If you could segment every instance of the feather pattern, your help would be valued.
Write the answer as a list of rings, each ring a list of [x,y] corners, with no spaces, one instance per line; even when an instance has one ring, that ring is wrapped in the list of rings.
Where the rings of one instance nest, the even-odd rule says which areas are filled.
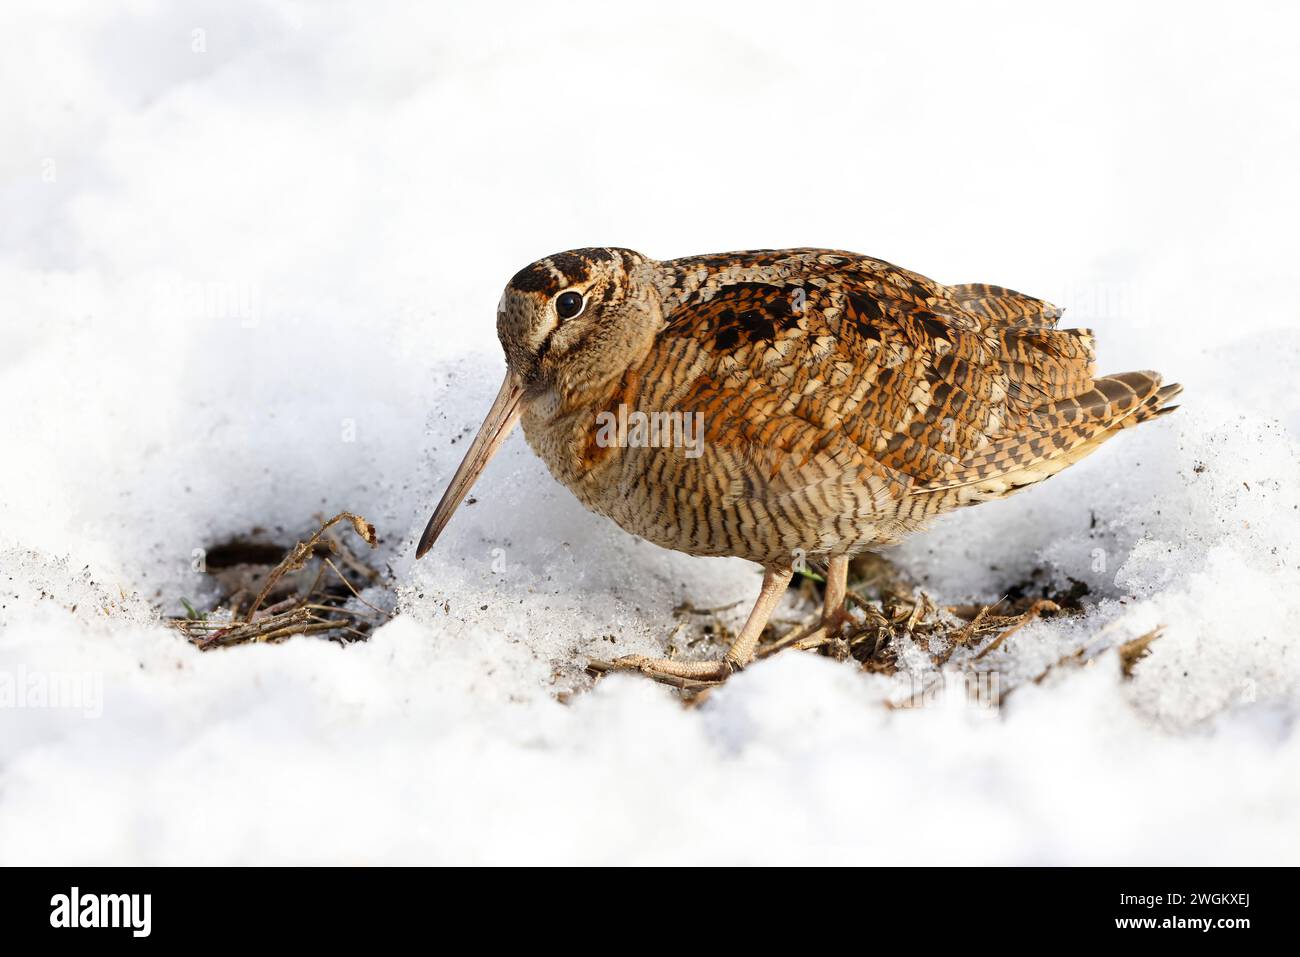
[[[620,291],[646,282],[662,318],[657,329],[602,386],[560,389],[564,415],[523,420],[530,440],[555,473],[592,508],[646,539],[693,554],[737,555],[770,565],[788,564],[793,552],[819,557],[843,555],[898,541],[944,511],[1012,493],[1054,475],[1124,429],[1167,412],[1179,389],[1151,371],[1096,376],[1094,337],[1088,329],[1057,329],[1061,310],[1047,302],[987,283],[948,286],[877,259],[843,251],[803,248],[751,251],[656,262],[626,251],[602,250],[588,272],[568,262],[550,272],[600,285],[600,269]],[[591,438],[594,419],[619,410],[677,416],[700,427],[701,448],[600,444]]]

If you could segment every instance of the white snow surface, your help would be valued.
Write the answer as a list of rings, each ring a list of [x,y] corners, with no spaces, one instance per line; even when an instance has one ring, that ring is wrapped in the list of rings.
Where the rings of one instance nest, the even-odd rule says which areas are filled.
[[[0,11],[0,289],[0,449],[0,863],[1300,863],[1300,326],[1294,294],[1300,197],[1300,23],[1284,5],[1045,5],[724,4],[37,3]],[[662,258],[739,248],[815,245],[869,252],[947,282],[1000,282],[1066,306],[1068,323],[1096,329],[1103,371],[1156,368],[1186,387],[1180,412],[1127,434],[1039,489],[947,517],[891,555],[938,601],[993,600],[1027,578],[1088,585],[1086,615],[1031,624],[1006,642],[1005,668],[1029,676],[1083,647],[1091,661],[1018,688],[995,715],[958,705],[888,710],[904,681],[804,653],[759,662],[690,710],[673,691],[636,677],[582,678],[585,656],[661,652],[679,603],[720,606],[756,595],[755,566],[661,551],[585,511],[515,435],[427,559],[413,562],[413,545],[505,369],[493,328],[499,290],[515,269],[553,250],[622,244]],[[400,616],[351,647],[308,638],[201,654],[159,622],[206,593],[191,554],[259,525],[295,538],[341,508],[373,520],[400,593]],[[96,707],[37,707],[20,685],[85,674]],[[1160,627],[1165,631],[1125,680],[1113,645]]]

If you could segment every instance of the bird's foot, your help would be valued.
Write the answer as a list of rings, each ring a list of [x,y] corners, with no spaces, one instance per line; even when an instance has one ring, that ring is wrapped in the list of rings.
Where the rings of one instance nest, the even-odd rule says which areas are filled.
[[[723,682],[739,669],[739,665],[728,658],[715,661],[687,662],[636,655],[626,655],[610,661],[592,659],[588,662],[587,671],[597,675],[617,671],[635,671],[662,683],[668,684],[683,690],[693,690],[714,686]]]
[[[767,568],[760,594],[743,627],[722,660],[699,662],[687,662],[633,655],[620,657],[611,662],[593,660],[588,663],[588,671],[598,674],[619,670],[632,670],[683,690],[701,690],[721,683],[754,659],[758,640],[773,610],[783,594],[793,573],[787,568]]]
[[[840,638],[846,626],[856,624],[856,620],[844,607],[828,614],[824,611],[797,625],[780,637],[760,647],[757,653],[758,658],[766,658],[786,649],[791,649],[803,651],[817,649]]]

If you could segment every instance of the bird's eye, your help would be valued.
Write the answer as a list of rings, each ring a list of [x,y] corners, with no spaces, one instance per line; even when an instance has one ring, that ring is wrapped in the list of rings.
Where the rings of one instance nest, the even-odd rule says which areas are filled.
[[[562,319],[572,319],[582,312],[584,305],[584,300],[581,294],[569,290],[559,295],[555,302],[556,314]]]

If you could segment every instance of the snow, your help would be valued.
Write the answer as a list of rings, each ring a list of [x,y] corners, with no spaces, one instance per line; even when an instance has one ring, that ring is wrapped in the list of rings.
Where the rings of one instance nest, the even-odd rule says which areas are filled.
[[[1275,864],[1300,863],[1300,395],[1294,390],[1300,335],[1293,295],[1300,77],[1295,13],[1267,6],[1226,19],[1214,7],[1101,5],[1073,15],[1025,4],[915,10],[858,3],[568,6],[216,3],[6,4],[0,18],[3,341],[0,366],[0,863],[666,862]],[[1039,489],[950,516],[891,555],[939,601],[992,600],[1028,577],[1087,584],[1087,615],[1029,624],[1005,643],[1006,674],[1029,679],[1082,647],[1089,662],[1019,685],[995,714],[943,697],[923,709],[885,708],[924,675],[877,676],[812,655],[786,653],[752,667],[690,710],[668,689],[625,675],[590,684],[580,673],[585,656],[660,652],[683,600],[705,608],[752,600],[759,580],[753,565],[663,552],[586,512],[514,436],[428,557],[414,564],[413,543],[500,382],[493,309],[507,277],[540,254],[587,244],[624,244],[660,258],[744,247],[818,245],[862,250],[950,282],[994,281],[1049,298],[1098,334],[1104,371],[1156,368],[1187,387],[1181,411],[1124,436]],[[345,647],[309,638],[200,654],[158,620],[207,595],[194,552],[261,525],[292,539],[343,508],[373,521],[403,612],[366,642]],[[1125,680],[1114,645],[1165,628]],[[88,698],[50,706],[60,681]]]

